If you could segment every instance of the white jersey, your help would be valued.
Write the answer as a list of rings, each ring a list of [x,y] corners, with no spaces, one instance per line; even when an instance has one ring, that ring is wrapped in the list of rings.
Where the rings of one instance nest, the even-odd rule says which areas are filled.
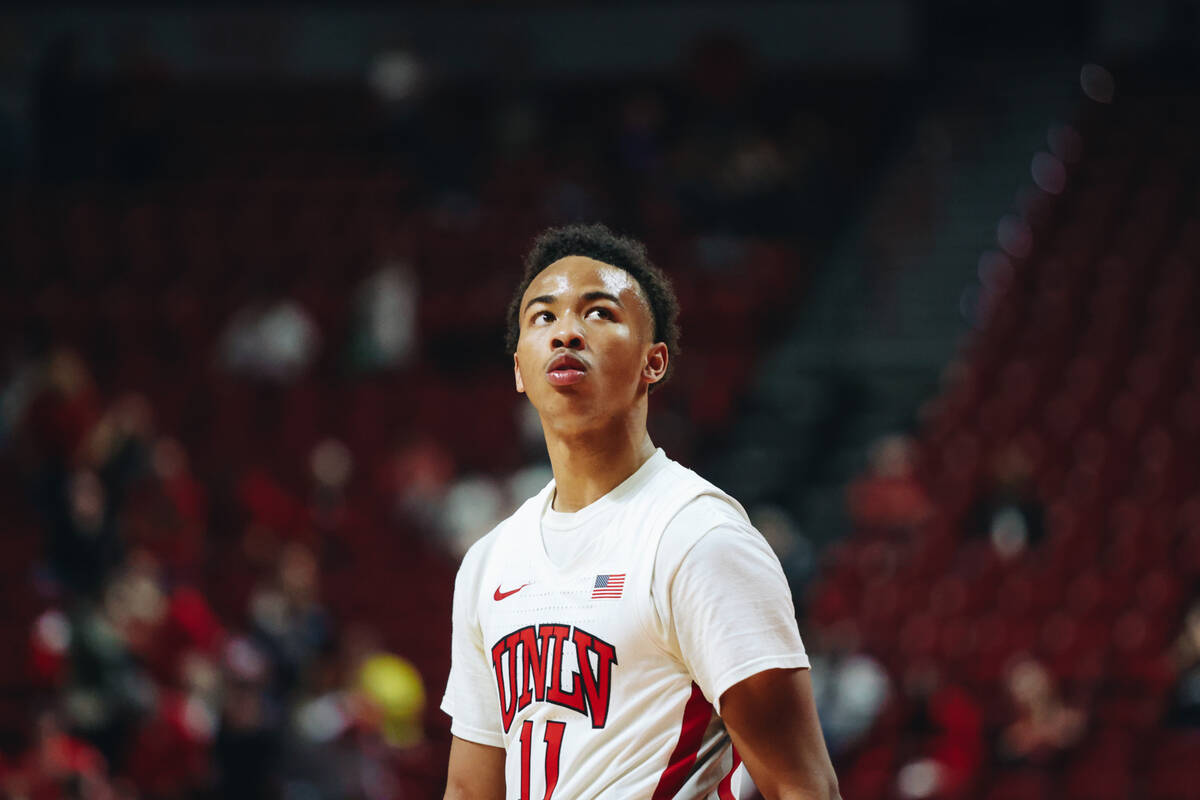
[[[736,501],[659,451],[630,478],[580,514],[599,513],[592,532],[571,559],[557,563],[548,556],[540,529],[553,497],[553,482],[470,549],[460,569],[455,588],[452,668],[442,708],[453,717],[452,732],[460,738],[506,749],[506,797],[510,800],[736,799],[748,781],[714,706],[728,686],[763,669],[808,666],[781,568]],[[715,537],[716,547],[695,547],[715,527],[732,525],[739,542],[748,542],[756,575],[737,584],[736,597],[722,597],[722,560],[731,550]],[[714,521],[696,525],[697,515],[679,512],[716,506]],[[682,570],[691,558],[703,572]],[[687,518],[687,529],[672,522]]]

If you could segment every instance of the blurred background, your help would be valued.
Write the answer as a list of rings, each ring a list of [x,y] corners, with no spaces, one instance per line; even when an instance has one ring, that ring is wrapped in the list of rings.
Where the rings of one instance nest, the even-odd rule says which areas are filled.
[[[651,432],[658,444],[741,499],[786,566],[809,651],[825,734],[847,799],[1174,800],[1200,797],[1200,423],[1200,167],[1196,0],[740,2],[461,2],[380,4],[86,5],[18,4],[0,12],[0,784],[9,799],[440,798],[450,722],[437,708],[448,670],[452,578],[464,549],[550,477],[537,419],[512,387],[502,316],[532,237],[548,224],[597,219],[645,241],[681,294],[684,350],[673,383],[653,398]]]

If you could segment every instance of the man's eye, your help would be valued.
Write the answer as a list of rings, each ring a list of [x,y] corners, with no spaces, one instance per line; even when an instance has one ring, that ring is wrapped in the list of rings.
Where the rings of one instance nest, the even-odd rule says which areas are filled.
[[[533,315],[532,320],[533,323],[552,322],[554,319],[553,313],[547,310],[537,312]]]
[[[595,315],[603,319],[612,319],[613,315],[609,309],[602,307],[596,307],[591,309],[586,313],[589,315]]]

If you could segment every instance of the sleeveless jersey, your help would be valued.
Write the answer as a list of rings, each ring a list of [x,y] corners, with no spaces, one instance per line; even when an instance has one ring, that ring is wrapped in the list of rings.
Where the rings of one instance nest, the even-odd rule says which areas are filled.
[[[559,568],[546,555],[541,534],[541,517],[553,498],[553,481],[477,544],[464,561],[463,571],[471,571],[474,594],[467,598],[477,619],[483,653],[494,675],[494,698],[502,722],[507,800],[585,800],[592,798],[663,800],[667,798],[733,800],[746,776],[723,725],[675,652],[653,606],[650,590],[658,544],[669,522],[686,504],[703,495],[715,495],[733,506],[744,520],[747,514],[736,500],[658,451],[664,464],[614,507],[604,535],[591,540],[575,560]]]

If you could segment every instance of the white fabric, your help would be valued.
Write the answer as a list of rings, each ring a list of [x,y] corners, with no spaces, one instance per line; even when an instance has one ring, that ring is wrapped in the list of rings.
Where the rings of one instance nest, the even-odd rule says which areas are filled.
[[[720,714],[719,699],[727,688],[765,668],[758,663],[772,661],[780,654],[805,654],[796,621],[790,590],[779,561],[762,536],[728,502],[711,495],[702,495],[689,502],[668,524],[660,541],[650,593],[657,615],[706,698]],[[557,565],[571,562],[592,538],[603,534],[603,514],[612,505],[602,498],[576,513],[563,513],[547,509],[542,518],[542,537],[549,558]],[[810,666],[806,656],[798,666]]]
[[[808,667],[782,568],[735,500],[659,452],[614,491],[574,515],[549,511],[553,482],[473,547],[460,568],[455,588],[451,674],[441,708],[453,717],[452,732],[460,738],[506,749],[506,797],[519,798],[523,774],[528,774],[530,798],[544,798],[549,778],[552,733],[561,736],[554,796],[576,800],[601,797],[650,798],[662,781],[678,787],[675,798],[711,798],[724,777],[737,797],[745,768],[726,778],[734,764],[729,738],[711,707],[728,687],[764,669]],[[593,592],[598,575],[626,575],[620,597],[595,599]],[[662,776],[673,759],[678,760],[681,738],[692,742],[693,757],[671,782]],[[685,717],[692,722],[692,737],[683,734]]]

